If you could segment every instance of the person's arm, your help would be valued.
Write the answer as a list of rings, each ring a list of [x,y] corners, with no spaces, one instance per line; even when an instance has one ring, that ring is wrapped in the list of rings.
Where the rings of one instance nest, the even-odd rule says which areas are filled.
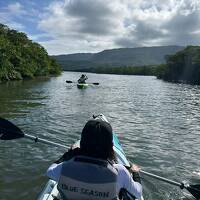
[[[141,180],[139,172],[141,169],[139,166],[133,164],[129,170],[131,174],[132,172],[133,180],[140,183],[141,185]]]
[[[123,165],[119,164],[116,164],[114,165],[118,172],[118,180],[117,178],[119,190],[123,188],[127,190],[127,191],[133,195],[138,199],[141,199],[142,195],[142,185],[140,183],[133,180],[131,174],[129,172]]]
[[[46,174],[49,178],[54,180],[57,181],[58,181],[61,171],[62,167],[62,163],[65,161],[69,160],[75,156],[80,155],[80,148],[76,146],[72,146],[70,150],[69,148],[69,151],[65,153],[49,167],[46,173]]]

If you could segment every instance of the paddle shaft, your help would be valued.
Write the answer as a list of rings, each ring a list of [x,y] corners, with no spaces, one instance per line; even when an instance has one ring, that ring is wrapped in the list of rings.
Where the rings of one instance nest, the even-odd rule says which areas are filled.
[[[89,83],[91,82],[85,84],[89,84],[98,85],[100,84],[97,82]],[[70,81],[66,80],[66,83],[76,83],[78,82]]]
[[[68,147],[64,145],[57,143],[44,139],[33,136],[28,134],[24,134],[24,137],[29,139],[35,142],[38,142],[46,144],[53,145],[58,147],[62,147],[63,148],[68,149]],[[144,174],[150,177],[155,178],[162,181],[172,184],[176,186],[177,186],[181,187],[182,185],[182,184],[168,179],[163,177],[161,177],[157,175],[141,170],[140,169],[140,173]]]
[[[28,134],[24,134],[24,137],[32,140],[35,142],[40,142],[46,144],[53,145],[58,147],[62,147],[63,148],[68,149],[68,147],[64,145],[57,143],[47,140],[36,137]]]
[[[140,170],[140,173],[144,174],[148,176],[156,179],[159,180],[163,181],[167,183],[172,184],[176,186],[182,187],[184,185],[175,181],[170,180],[166,178],[153,174],[142,170]]]

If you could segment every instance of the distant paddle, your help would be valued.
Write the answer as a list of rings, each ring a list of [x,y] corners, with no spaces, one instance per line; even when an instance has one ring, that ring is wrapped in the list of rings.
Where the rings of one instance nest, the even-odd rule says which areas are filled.
[[[74,82],[70,81],[66,80],[66,83],[72,83]]]
[[[99,83],[98,82],[90,83],[87,82],[87,84],[99,85]],[[66,80],[66,83],[76,83],[78,82],[69,81],[71,80]]]

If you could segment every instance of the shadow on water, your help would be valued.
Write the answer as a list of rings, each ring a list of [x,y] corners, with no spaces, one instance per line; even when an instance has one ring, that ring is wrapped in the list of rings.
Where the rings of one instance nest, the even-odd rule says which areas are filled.
[[[47,79],[42,78],[38,79],[22,81],[15,81],[3,83],[0,84],[0,114],[2,117],[6,117],[10,118],[20,116],[24,116],[31,112],[31,110],[35,109],[35,107],[42,106],[42,101],[46,98],[48,98],[42,90],[41,89],[43,83],[43,85],[49,80]]]

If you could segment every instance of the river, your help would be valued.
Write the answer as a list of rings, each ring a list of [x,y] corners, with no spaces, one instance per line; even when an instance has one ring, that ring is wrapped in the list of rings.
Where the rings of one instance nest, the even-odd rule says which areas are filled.
[[[54,141],[66,145],[70,145],[80,137],[80,133],[87,120],[94,114],[103,113],[110,122],[116,134],[119,135],[120,140],[129,159],[141,166],[143,170],[180,182],[186,180],[193,183],[200,182],[200,86],[195,86],[184,84],[175,84],[166,82],[159,80],[152,76],[137,76],[93,74],[88,73],[89,82],[99,82],[99,85],[90,85],[87,89],[83,90],[78,89],[75,83],[68,84],[64,81],[69,80],[76,81],[79,77],[81,73],[73,72],[63,72],[62,76],[47,78],[43,78],[31,80],[11,82],[0,84],[0,116],[9,120],[18,126],[25,132],[29,134]],[[48,179],[45,176],[45,172],[49,165],[66,151],[57,147],[41,144],[36,144],[26,139],[18,139],[10,141],[0,141],[0,182],[1,200],[16,200],[35,199],[44,186]],[[181,199],[183,194],[179,188],[157,180],[143,176],[142,180],[144,189],[144,196],[146,200],[164,200],[168,199],[175,200]]]

